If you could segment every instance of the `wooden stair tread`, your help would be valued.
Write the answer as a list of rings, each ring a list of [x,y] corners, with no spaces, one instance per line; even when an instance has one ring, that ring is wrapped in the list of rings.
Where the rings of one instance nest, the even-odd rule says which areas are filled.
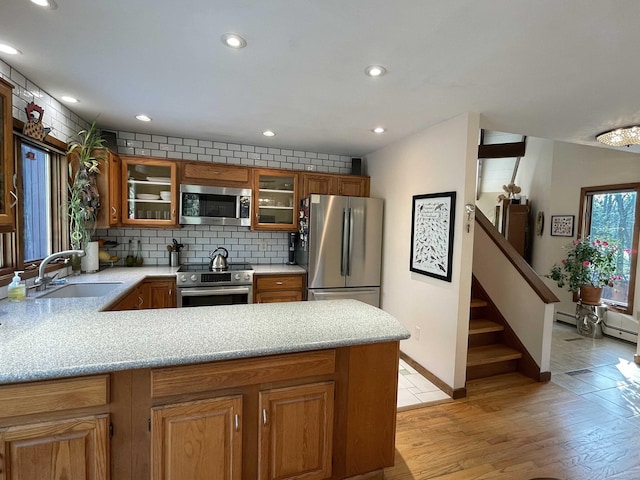
[[[475,299],[472,299],[470,304],[470,308],[475,308],[484,307],[488,305],[488,303],[486,300],[474,298]]]
[[[522,358],[522,353],[515,349],[502,344],[494,344],[469,348],[467,358],[467,367],[473,366],[484,365]]]
[[[504,326],[501,324],[490,320],[484,319],[471,319],[469,322],[469,335],[473,335],[486,333],[504,331]]]

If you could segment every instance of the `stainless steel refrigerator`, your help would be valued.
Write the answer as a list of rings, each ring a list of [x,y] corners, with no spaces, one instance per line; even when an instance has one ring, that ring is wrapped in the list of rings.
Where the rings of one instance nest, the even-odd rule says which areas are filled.
[[[383,201],[375,198],[351,197],[314,194],[302,201],[299,222],[299,237],[296,252],[296,262],[307,270],[307,300],[324,300],[352,298],[379,307],[380,295]]]

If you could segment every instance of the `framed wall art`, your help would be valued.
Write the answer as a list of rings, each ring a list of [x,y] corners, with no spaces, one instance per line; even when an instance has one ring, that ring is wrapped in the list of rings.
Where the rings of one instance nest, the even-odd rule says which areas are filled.
[[[551,236],[555,236],[572,237],[574,230],[574,215],[551,215]]]
[[[451,283],[455,210],[456,192],[439,193],[413,196],[411,242],[410,272],[411,271],[446,281]]]

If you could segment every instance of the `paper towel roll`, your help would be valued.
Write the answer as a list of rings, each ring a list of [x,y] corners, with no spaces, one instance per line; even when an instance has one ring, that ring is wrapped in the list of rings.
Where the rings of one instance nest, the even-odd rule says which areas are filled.
[[[83,272],[89,273],[93,273],[99,271],[99,247],[98,242],[89,242],[85,250],[85,256],[81,257],[81,268]]]

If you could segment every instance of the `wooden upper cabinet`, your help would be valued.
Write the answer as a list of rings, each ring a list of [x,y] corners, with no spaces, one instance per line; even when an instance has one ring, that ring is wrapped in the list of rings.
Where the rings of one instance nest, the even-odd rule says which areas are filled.
[[[315,173],[302,173],[302,192],[301,199],[313,194],[369,197],[369,185],[370,181],[369,177],[346,175],[342,175]]]
[[[252,200],[252,230],[296,231],[298,226],[299,174],[294,171],[271,169],[253,169]]]
[[[121,222],[121,158],[115,153],[109,151],[105,160],[101,160],[99,167],[101,172],[97,177],[97,185],[100,196],[101,207],[97,215],[97,228],[106,228],[119,226]]]
[[[178,226],[178,185],[177,166],[175,161],[145,157],[127,156],[122,156],[121,193],[121,220],[123,226],[174,228]]]
[[[368,197],[369,193],[370,181],[369,177],[353,176],[340,176],[338,179],[338,195],[351,196]]]
[[[249,167],[203,162],[180,162],[180,183],[195,185],[226,186],[240,188],[251,188],[251,170]]]
[[[14,169],[12,101],[12,94],[13,86],[9,83],[0,78],[0,231],[6,232],[15,230],[15,218],[13,207],[12,209],[14,189],[13,181]]]

